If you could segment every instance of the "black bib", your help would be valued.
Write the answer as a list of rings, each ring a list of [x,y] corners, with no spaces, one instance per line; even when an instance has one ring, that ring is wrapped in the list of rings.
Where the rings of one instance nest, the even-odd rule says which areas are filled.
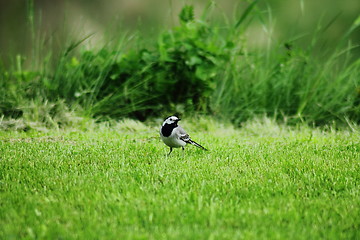
[[[175,123],[171,123],[173,124],[166,124],[162,127],[161,132],[164,137],[169,137],[171,135],[172,131],[176,126],[177,128],[177,124]]]

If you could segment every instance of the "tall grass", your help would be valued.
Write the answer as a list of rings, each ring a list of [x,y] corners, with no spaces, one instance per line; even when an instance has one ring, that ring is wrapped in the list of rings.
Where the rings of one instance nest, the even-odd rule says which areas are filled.
[[[270,51],[270,58],[265,57],[266,53],[258,52],[247,55],[234,57],[219,81],[219,86],[214,93],[213,106],[217,113],[227,115],[234,121],[238,123],[260,114],[271,116],[284,120],[290,123],[300,121],[312,122],[322,124],[332,121],[341,121],[345,122],[349,119],[359,122],[359,93],[360,61],[348,62],[343,63],[338,51],[334,53],[326,60],[322,61],[314,57],[307,51],[299,49],[293,49],[283,53],[278,49]]]
[[[114,118],[131,117],[143,120],[149,117],[172,112],[187,114],[195,111],[228,119],[237,124],[258,115],[272,116],[288,123],[295,123],[301,121],[318,124],[325,124],[331,122],[360,122],[360,61],[352,58],[351,54],[353,46],[344,44],[333,50],[326,49],[327,54],[319,57],[315,48],[318,35],[314,34],[313,40],[307,49],[301,49],[295,41],[286,41],[273,44],[266,48],[253,50],[247,46],[245,34],[251,23],[257,19],[264,21],[264,14],[256,9],[256,0],[234,20],[226,19],[227,25],[217,25],[209,20],[209,11],[214,10],[212,5],[204,11],[202,18],[196,20],[192,6],[185,6],[179,15],[180,24],[172,29],[165,30],[145,45],[140,37],[126,36],[121,39],[116,47],[105,46],[97,50],[77,50],[85,39],[71,43],[55,61],[55,68],[46,68],[48,59],[44,59],[43,68],[23,69],[20,55],[12,68],[1,67],[0,80],[0,114],[9,117],[22,117],[29,102],[38,102],[41,106],[49,101],[55,104],[50,117],[55,116],[54,109],[67,109],[62,107],[64,102],[70,109],[76,106],[82,110],[81,114],[96,117],[109,117]],[[355,21],[341,43],[360,25]],[[136,42],[129,49],[128,41]]]

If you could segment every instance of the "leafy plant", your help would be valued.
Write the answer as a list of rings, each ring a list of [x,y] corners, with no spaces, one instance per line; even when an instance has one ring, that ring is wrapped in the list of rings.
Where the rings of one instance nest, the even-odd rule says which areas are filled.
[[[93,49],[78,51],[77,47],[89,37],[71,43],[56,60],[54,70],[48,66],[49,59],[44,59],[44,64],[36,63],[33,68],[25,69],[23,65],[23,58],[18,56],[13,66],[8,69],[1,65],[0,72],[0,115],[12,118],[22,117],[34,120],[45,121],[47,126],[62,125],[56,119],[66,119],[60,111],[71,111],[75,108],[81,109],[80,114],[101,119],[129,117],[141,120],[171,112],[190,113],[198,112],[225,118],[238,125],[247,120],[260,115],[272,116],[276,119],[292,124],[304,121],[309,123],[324,124],[335,121],[360,123],[360,79],[360,61],[352,61],[353,46],[343,47],[348,33],[336,49],[332,49],[325,57],[315,57],[317,37],[321,30],[314,34],[312,42],[307,49],[300,48],[295,40],[276,43],[266,48],[251,49],[247,46],[246,31],[252,22],[259,19],[265,29],[264,13],[258,10],[257,1],[253,1],[234,21],[227,19],[227,24],[219,25],[208,21],[207,17],[213,6],[208,7],[200,19],[196,18],[192,6],[184,6],[179,15],[179,25],[161,33],[145,45],[139,37],[122,37],[116,47],[104,46],[97,51]],[[350,28],[350,33],[359,26],[357,20]],[[134,43],[129,47],[126,43],[131,41]],[[43,113],[45,117],[41,117],[38,113]]]
[[[174,105],[183,105],[189,110],[201,110],[207,113],[209,106],[210,98],[215,86],[215,78],[218,71],[228,58],[225,43],[217,31],[204,22],[194,20],[192,7],[186,6],[180,14],[181,25],[161,34],[154,49],[143,48],[139,51],[112,51],[105,48],[96,53],[92,51],[84,51],[79,58],[62,57],[54,78],[48,82],[50,96],[58,96],[70,102],[76,101],[87,108],[90,114],[114,117],[130,116],[142,119],[165,109],[171,110]]]

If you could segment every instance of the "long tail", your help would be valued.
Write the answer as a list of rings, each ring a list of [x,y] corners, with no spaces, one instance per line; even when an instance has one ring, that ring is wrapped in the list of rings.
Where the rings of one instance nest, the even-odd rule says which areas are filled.
[[[208,151],[208,149],[207,149],[194,141],[190,139],[186,142],[189,143],[204,150]]]

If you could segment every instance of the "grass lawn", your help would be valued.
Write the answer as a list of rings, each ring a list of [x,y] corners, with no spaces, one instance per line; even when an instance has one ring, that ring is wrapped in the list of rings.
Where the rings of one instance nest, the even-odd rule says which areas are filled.
[[[58,132],[38,133],[0,132],[0,239],[220,239],[360,239],[360,134],[344,131],[324,131],[302,127],[291,129],[269,123],[258,124],[250,123],[240,129],[224,127],[216,123],[201,121],[194,126],[184,125],[194,140],[211,150],[207,152],[189,145],[184,152],[176,148],[169,157],[165,156],[169,149],[160,141],[157,128],[144,126],[139,123],[123,122],[111,127],[100,127],[84,132],[67,130]]]

